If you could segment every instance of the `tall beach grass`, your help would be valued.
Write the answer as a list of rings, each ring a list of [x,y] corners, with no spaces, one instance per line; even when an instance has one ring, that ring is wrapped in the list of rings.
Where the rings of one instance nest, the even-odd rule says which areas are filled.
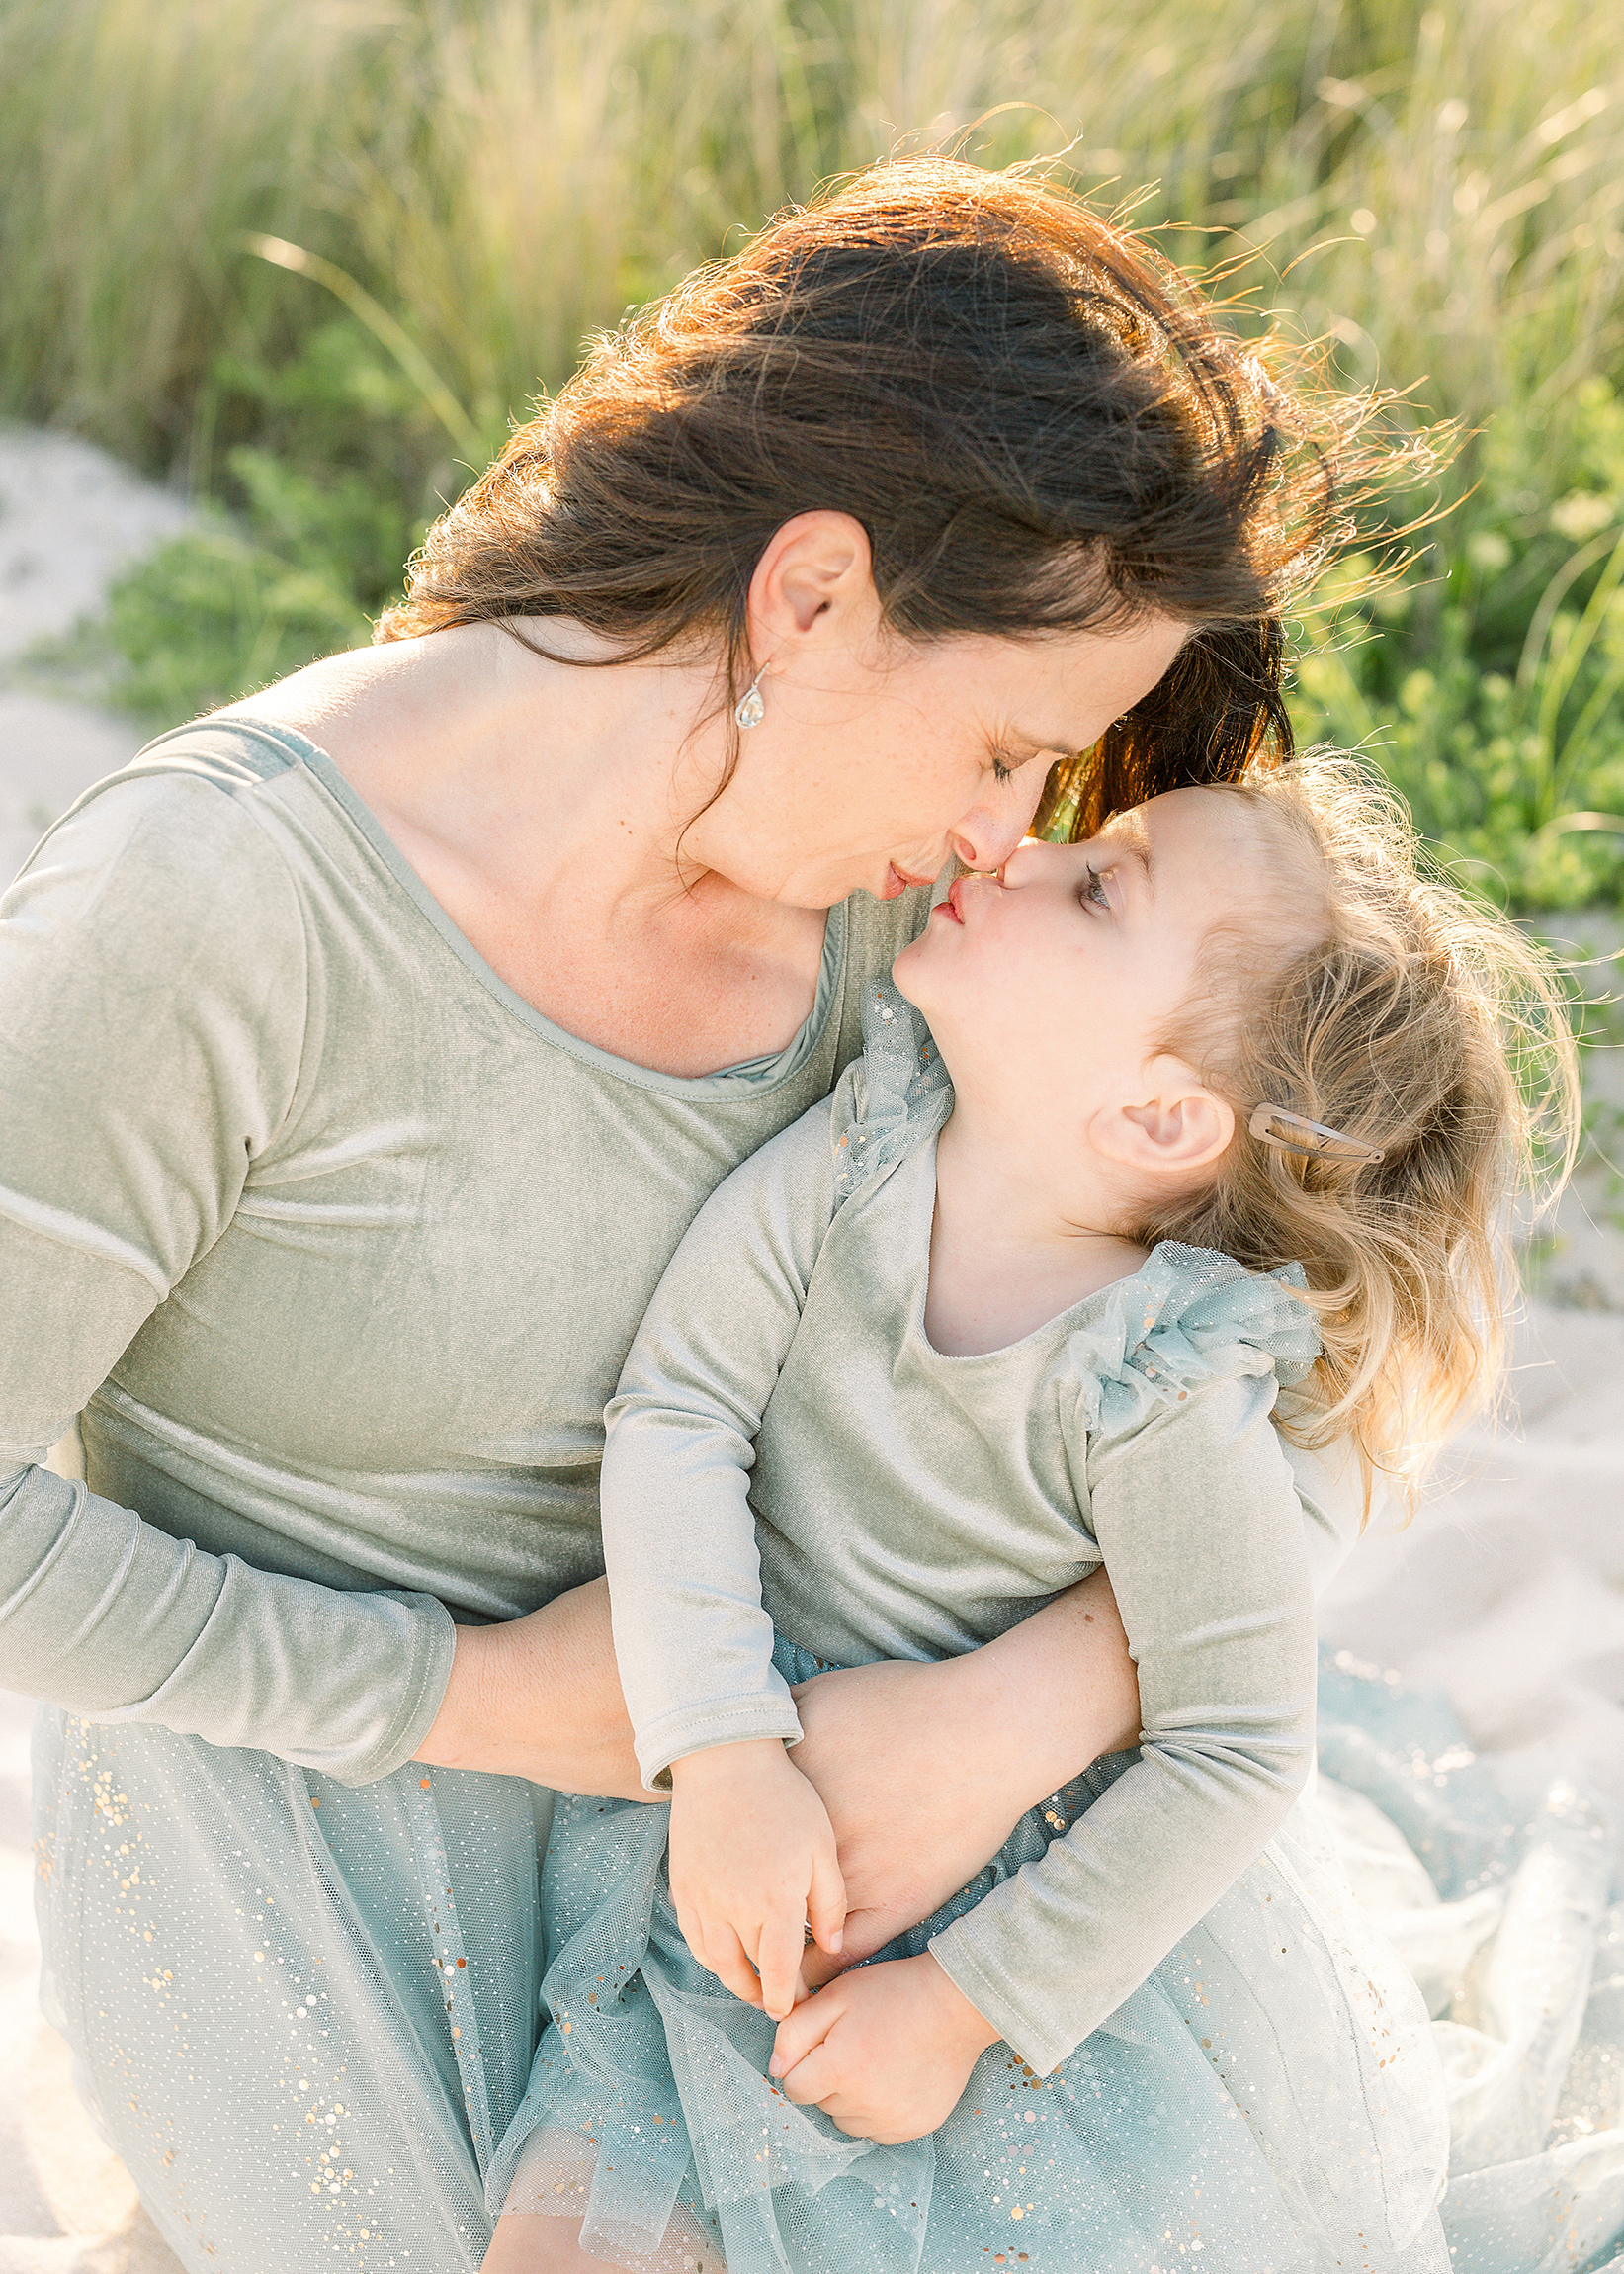
[[[949,147],[987,165],[1050,154],[1061,177],[1157,230],[1172,256],[1218,273],[1239,326],[1325,338],[1341,382],[1410,390],[1415,418],[1455,418],[1466,431],[1435,524],[1405,578],[1373,596],[1346,575],[1300,634],[1299,722],[1378,750],[1438,841],[1514,899],[1568,902],[1617,890],[1624,838],[1597,825],[1624,811],[1624,554],[1616,550],[1624,502],[1624,63],[1608,13],[1576,0],[1477,0],[1423,9],[1395,0],[2,0],[0,20],[0,410],[74,426],[236,513],[133,577],[115,601],[128,699],[165,721],[366,632],[423,522],[574,363],[581,340],[828,177],[902,149]]]

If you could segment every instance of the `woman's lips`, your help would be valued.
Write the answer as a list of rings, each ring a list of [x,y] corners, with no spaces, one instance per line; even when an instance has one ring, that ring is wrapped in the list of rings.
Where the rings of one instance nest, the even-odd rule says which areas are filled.
[[[960,897],[963,878],[959,876],[954,882],[944,899],[938,906],[947,912],[951,919],[963,926],[964,917]]]

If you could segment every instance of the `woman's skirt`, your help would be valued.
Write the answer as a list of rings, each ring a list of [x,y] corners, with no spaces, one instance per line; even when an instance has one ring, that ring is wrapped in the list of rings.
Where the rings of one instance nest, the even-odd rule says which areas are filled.
[[[652,2274],[691,2274],[725,2248],[730,2273],[1009,2267],[1074,2274],[1292,2273],[1624,2274],[1624,1903],[1609,1902],[1613,1833],[1559,1762],[1477,1763],[1442,1705],[1331,1660],[1322,1670],[1320,1793],[1146,1983],[1051,2077],[1032,2076],[1005,2048],[984,2055],[956,2116],[933,2141],[889,2149],[846,2139],[817,2112],[791,2108],[763,2077],[773,2029],[694,1965],[678,1937],[664,1881],[664,1810],[562,1800],[541,1886],[549,1796],[518,1781],[413,1768],[353,1792],[264,1754],[41,1712],[34,1774],[45,2009],[71,2042],[80,2088],[188,2274],[309,2274],[321,2265],[472,2274],[503,2209],[585,2217],[588,2247]],[[910,1953],[1105,1791],[1122,1761],[1104,1763],[1023,1824],[986,1874],[893,1953]],[[792,1680],[812,1666],[781,1653]]]
[[[172,2250],[196,2274],[313,2274],[318,2267],[472,2274],[490,2244],[485,2176],[524,2094],[538,2039],[542,1948],[538,1878],[550,1796],[519,1780],[413,1767],[354,1791],[259,1751],[217,1748],[147,1726],[91,1724],[47,1708],[37,1717],[34,1771],[43,2007],[73,2048],[76,2084]]]

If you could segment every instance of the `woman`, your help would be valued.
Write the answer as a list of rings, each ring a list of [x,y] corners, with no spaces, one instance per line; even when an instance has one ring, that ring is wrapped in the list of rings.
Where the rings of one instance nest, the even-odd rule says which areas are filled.
[[[690,1217],[729,1168],[825,1093],[860,1044],[860,995],[918,927],[945,863],[995,870],[1029,828],[1056,765],[1098,743],[1087,809],[1233,772],[1267,738],[1286,745],[1278,609],[1325,540],[1333,459],[1299,468],[1290,406],[1155,258],[1036,183],[934,162],[878,171],[763,237],[593,350],[581,375],[434,531],[375,651],[334,658],[154,746],[52,831],[0,909],[1,1509],[6,1681],[50,1701],[36,1761],[47,2003],[74,2046],[82,2088],[188,2267],[477,2266],[492,2237],[483,2184],[536,2050],[538,1788],[638,1792],[599,1588],[595,1487],[603,1408],[648,1294]],[[1091,1581],[967,1662],[865,1670],[812,1685],[802,1756],[831,1809],[856,1909],[852,1956],[931,1908],[995,1850],[1017,1811],[1137,1730],[1133,1678],[1108,1595]],[[82,1408],[88,1481],[70,1487],[40,1464]]]

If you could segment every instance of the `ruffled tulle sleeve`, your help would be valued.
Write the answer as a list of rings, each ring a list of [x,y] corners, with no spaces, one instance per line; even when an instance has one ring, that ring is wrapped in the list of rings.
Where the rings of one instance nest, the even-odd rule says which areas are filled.
[[[1132,1432],[1160,1410],[1183,1405],[1207,1381],[1272,1373],[1285,1386],[1302,1381],[1321,1352],[1315,1314],[1302,1299],[1307,1277],[1295,1262],[1270,1274],[1253,1273],[1226,1255],[1165,1242],[1157,1246],[1142,1270],[1108,1290],[1098,1310],[1068,1340],[1060,1366],[1078,1393],[1079,1418],[1101,1438]]]
[[[849,1113],[837,1113],[832,1131],[835,1198],[837,1206],[871,1179],[895,1165],[911,1148],[939,1130],[950,1113],[954,1095],[945,1065],[921,1017],[889,981],[871,985],[863,1006],[864,1053],[842,1084],[839,1096],[850,1100]]]

